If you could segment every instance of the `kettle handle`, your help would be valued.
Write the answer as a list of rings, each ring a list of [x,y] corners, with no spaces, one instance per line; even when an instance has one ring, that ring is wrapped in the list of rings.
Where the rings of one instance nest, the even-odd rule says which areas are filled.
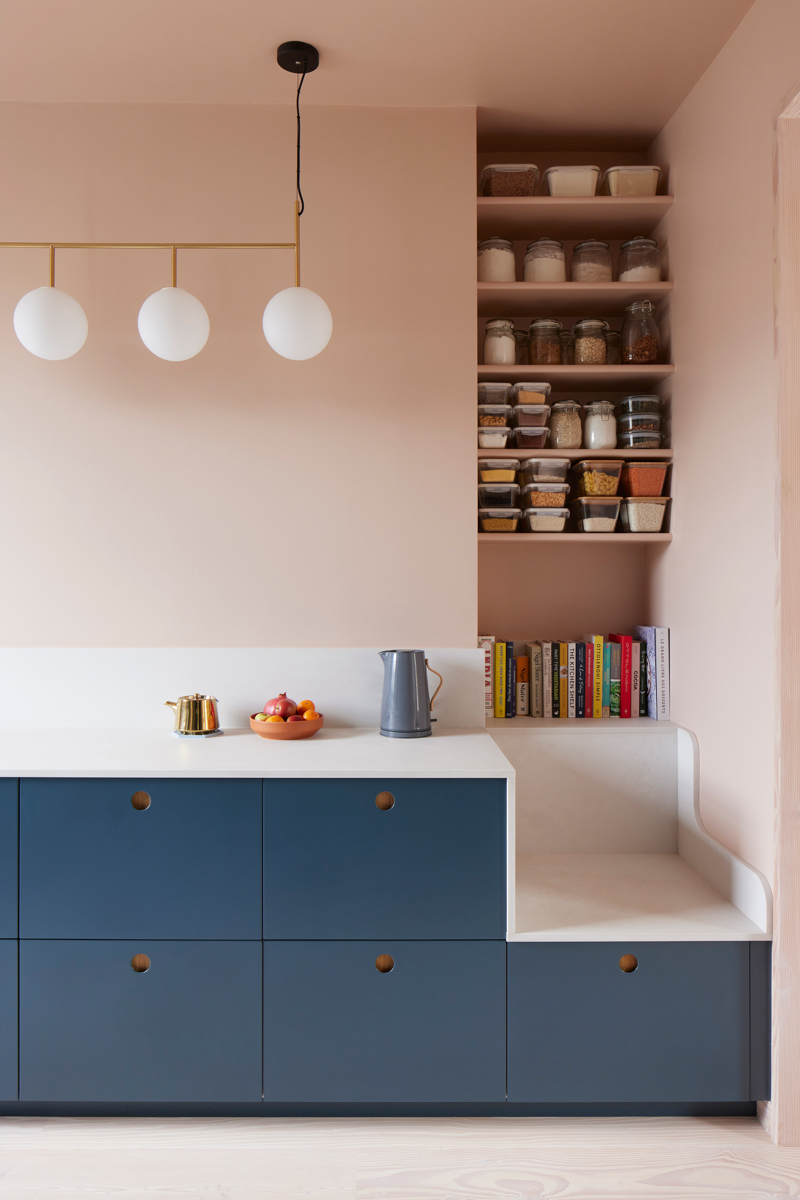
[[[430,701],[430,709],[432,712],[435,699],[443,685],[443,678],[441,674],[433,668],[430,665],[426,657],[425,662],[426,668],[439,678],[440,682]]]

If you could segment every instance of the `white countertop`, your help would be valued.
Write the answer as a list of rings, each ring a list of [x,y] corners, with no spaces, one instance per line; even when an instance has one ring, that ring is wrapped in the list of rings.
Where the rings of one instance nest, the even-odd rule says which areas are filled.
[[[394,739],[381,736],[376,728],[324,728],[312,738],[288,742],[268,741],[245,729],[227,730],[221,736],[193,739],[176,737],[170,730],[59,729],[43,728],[0,729],[0,777],[116,777],[249,778],[390,778],[514,778],[515,771],[488,733],[481,729],[443,729],[424,739]]]

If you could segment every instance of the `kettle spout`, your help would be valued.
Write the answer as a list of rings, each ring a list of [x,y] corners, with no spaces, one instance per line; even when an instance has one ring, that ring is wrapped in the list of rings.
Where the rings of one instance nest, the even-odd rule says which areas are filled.
[[[380,651],[379,654],[384,664],[391,653],[391,651]]]
[[[169,707],[174,710],[173,711],[177,709],[177,702],[166,701],[164,705]]]

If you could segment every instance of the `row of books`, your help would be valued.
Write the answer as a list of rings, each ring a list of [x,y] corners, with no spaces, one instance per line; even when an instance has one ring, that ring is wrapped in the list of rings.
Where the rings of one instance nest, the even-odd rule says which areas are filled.
[[[657,720],[670,720],[669,649],[669,628],[635,625],[632,634],[585,635],[583,641],[534,641],[524,644],[519,654],[515,643],[481,635],[477,643],[484,653],[485,705],[487,715],[502,718],[521,716],[552,718],[615,718],[647,717]]]

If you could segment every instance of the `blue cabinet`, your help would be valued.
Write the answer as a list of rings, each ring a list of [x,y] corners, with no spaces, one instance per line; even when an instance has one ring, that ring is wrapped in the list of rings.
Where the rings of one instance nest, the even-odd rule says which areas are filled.
[[[20,1099],[33,1101],[261,1101],[261,944],[257,942],[141,941],[21,941],[20,946]],[[143,954],[150,961],[149,970],[133,970],[132,962]]]
[[[18,944],[16,940],[0,940],[0,1101],[16,1100],[18,1096],[18,1032],[17,1017],[18,995]]]
[[[264,942],[264,1098],[271,1101],[346,1102],[472,1102],[505,1101],[505,943],[499,942],[382,941]],[[394,965],[390,970],[377,970],[376,962],[388,967],[387,955]]]
[[[727,1102],[750,1100],[749,1021],[749,944],[740,942],[708,943],[576,943],[554,944],[513,943],[508,946],[508,1100],[531,1102]],[[639,966],[627,973],[619,967],[624,955],[633,955]]]
[[[86,938],[261,939],[261,780],[23,779],[20,786],[20,935],[25,938]]]
[[[9,939],[17,939],[18,933],[18,780],[2,778],[0,782],[0,938]]]
[[[264,782],[264,938],[288,939],[462,939],[505,938],[506,924],[506,780],[365,779],[361,780],[269,780]]]

